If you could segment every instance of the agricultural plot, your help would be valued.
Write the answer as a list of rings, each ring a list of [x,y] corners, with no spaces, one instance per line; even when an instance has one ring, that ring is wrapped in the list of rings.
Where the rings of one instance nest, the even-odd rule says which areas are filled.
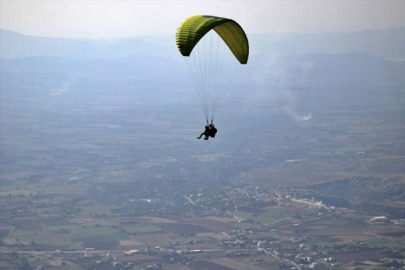
[[[122,229],[131,234],[135,234],[150,233],[162,232],[163,230],[160,228],[154,225],[148,224],[133,224],[129,225],[123,225],[118,228]]]
[[[161,224],[160,226],[166,231],[176,235],[190,235],[198,233],[216,232],[217,231],[222,229],[214,227],[209,226],[199,225],[187,223],[168,223],[166,224]]]
[[[99,248],[114,249],[118,245],[120,240],[128,239],[128,236],[117,229],[103,227],[91,226],[87,227],[79,224],[55,225],[58,222],[54,220],[48,220],[52,225],[47,226],[42,222],[30,222],[30,220],[20,221],[20,227],[13,230],[9,236],[5,238],[5,241],[11,243],[20,243],[26,245],[31,249],[40,250],[71,249],[80,249],[88,247]]]

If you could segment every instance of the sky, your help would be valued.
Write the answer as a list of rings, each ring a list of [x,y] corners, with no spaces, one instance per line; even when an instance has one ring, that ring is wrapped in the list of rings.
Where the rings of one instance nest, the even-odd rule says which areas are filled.
[[[310,33],[319,32],[345,32],[369,29],[381,29],[393,27],[405,27],[405,1],[349,1],[339,0],[307,1],[303,0],[295,1],[288,0],[280,1],[170,1],[110,1],[106,0],[94,1],[64,1],[60,0],[36,1],[0,0],[0,28],[14,31],[29,35],[53,37],[80,38],[113,38],[143,35],[174,35],[179,24],[189,16],[199,14],[220,16],[234,19],[250,34],[258,34],[280,32]]]

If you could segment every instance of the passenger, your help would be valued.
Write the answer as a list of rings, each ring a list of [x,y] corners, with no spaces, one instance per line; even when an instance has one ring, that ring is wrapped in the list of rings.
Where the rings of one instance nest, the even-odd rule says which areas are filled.
[[[205,136],[204,140],[208,140],[210,135],[210,125],[207,124],[205,127],[205,131],[202,133],[201,134],[201,135],[196,138],[198,139],[202,139],[200,138],[204,135]]]

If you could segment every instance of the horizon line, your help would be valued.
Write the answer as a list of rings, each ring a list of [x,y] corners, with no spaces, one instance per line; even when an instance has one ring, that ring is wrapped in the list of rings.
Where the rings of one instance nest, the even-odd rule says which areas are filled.
[[[5,31],[10,32],[27,37],[45,38],[56,39],[60,39],[83,40],[94,40],[103,41],[112,40],[127,39],[139,37],[162,37],[173,36],[169,34],[159,35],[136,35],[116,37],[69,37],[47,36],[33,35],[27,34],[13,30],[2,28],[0,26],[0,31]],[[376,31],[383,31],[399,29],[404,29],[405,31],[405,26],[395,26],[397,27],[377,28],[371,28],[359,30],[347,31],[339,31],[305,32],[294,32],[290,31],[286,32],[280,32],[258,33],[252,33],[248,36],[270,35],[279,34],[288,34],[307,35],[311,35],[334,34],[347,34],[363,32]],[[172,35],[175,36],[175,33]]]

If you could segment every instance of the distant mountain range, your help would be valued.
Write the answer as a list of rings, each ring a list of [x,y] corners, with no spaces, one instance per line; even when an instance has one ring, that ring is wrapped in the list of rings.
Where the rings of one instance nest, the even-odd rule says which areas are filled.
[[[355,32],[339,33],[296,34],[293,33],[289,34],[256,35],[250,36],[250,41],[256,51],[264,53],[291,54],[317,54],[321,53],[325,54],[350,53],[365,53],[389,60],[405,60],[405,28],[391,28],[383,30],[368,30]]]
[[[54,38],[31,36],[24,35],[14,32],[0,29],[0,58],[40,57],[60,57],[72,59],[113,59],[144,55],[171,58],[179,57],[174,40],[174,36],[164,36],[134,37],[119,39],[102,40]],[[285,54],[344,53],[366,53],[383,59],[394,60],[405,60],[405,28],[391,28],[382,30],[371,30],[343,33],[325,33],[309,34],[283,33],[259,35],[249,35],[251,56],[257,56],[267,55],[274,56]]]
[[[46,81],[45,77],[51,77],[60,84],[69,81],[75,82],[87,78],[94,80],[101,78],[114,78],[116,84],[136,81],[144,87],[152,84],[167,85],[176,88],[179,84],[190,83],[190,77],[182,58],[179,54],[174,42],[174,37],[167,36],[143,37],[101,41],[97,40],[50,38],[26,36],[13,32],[0,30],[0,64],[1,88],[10,89],[22,82],[32,81],[32,86],[37,82]],[[251,54],[248,65],[244,66],[243,76],[234,79],[243,82],[251,88],[261,89],[303,87],[315,79],[318,84],[330,85],[331,81],[341,84],[350,83],[354,85],[358,82],[376,85],[382,81],[403,82],[405,71],[405,28],[332,34],[293,34],[251,35],[250,40]],[[401,61],[388,61],[393,59]]]
[[[165,40],[170,38],[163,38],[163,43],[161,37],[149,39],[145,37],[139,37],[120,39],[101,40],[56,38],[29,36],[24,35],[14,32],[0,29],[0,44],[1,48],[0,53],[1,58],[41,57],[60,57],[74,59],[106,59],[123,58],[135,55],[148,55],[165,56],[172,55],[175,51],[175,46],[165,46]]]

